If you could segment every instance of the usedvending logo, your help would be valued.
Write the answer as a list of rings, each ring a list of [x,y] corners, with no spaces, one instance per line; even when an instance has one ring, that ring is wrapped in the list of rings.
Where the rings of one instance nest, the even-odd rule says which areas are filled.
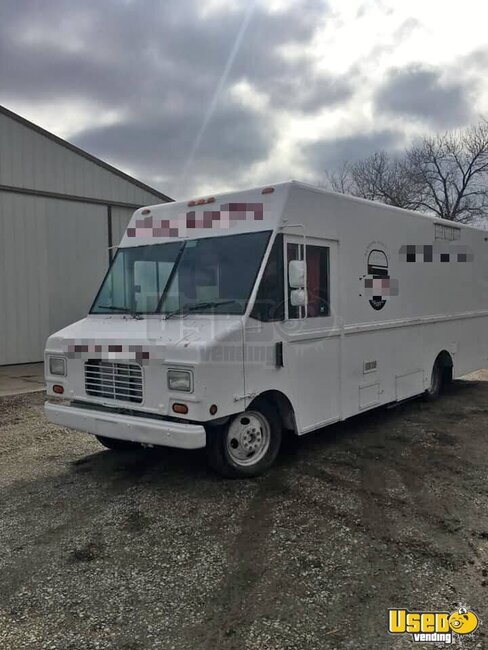
[[[389,615],[388,632],[393,635],[410,635],[413,642],[424,643],[443,643],[447,645],[456,643],[457,635],[470,635],[478,628],[479,620],[474,612],[465,607],[461,607],[452,613],[435,611],[410,611],[406,609],[389,609]]]

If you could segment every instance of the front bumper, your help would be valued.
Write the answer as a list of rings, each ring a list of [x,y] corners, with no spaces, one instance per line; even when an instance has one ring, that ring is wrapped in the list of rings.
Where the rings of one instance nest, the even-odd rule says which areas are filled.
[[[143,417],[130,416],[116,413],[110,413],[49,402],[45,402],[45,413],[49,421],[58,425],[106,437],[137,442],[145,444],[174,447],[186,449],[196,449],[206,447],[206,435],[204,427],[200,425],[181,423]]]

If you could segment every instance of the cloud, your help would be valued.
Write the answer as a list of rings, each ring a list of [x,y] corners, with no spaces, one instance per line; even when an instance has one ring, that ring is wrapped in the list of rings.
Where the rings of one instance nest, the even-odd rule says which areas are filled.
[[[145,120],[130,119],[119,124],[87,130],[75,138],[76,144],[88,150],[117,161],[125,167],[136,167],[141,175],[148,180],[155,176],[164,179],[165,183],[177,185],[188,155],[192,148],[192,141],[200,125],[200,113],[192,109],[191,105],[180,110],[166,110]],[[273,140],[273,129],[262,117],[234,103],[228,102],[223,106],[219,107],[207,130],[192,166],[193,175],[192,184],[197,186],[213,179],[222,182],[236,181],[243,169],[267,156]]]
[[[377,91],[375,99],[376,110],[380,113],[388,113],[420,121],[438,129],[449,128],[467,124],[473,117],[470,96],[472,89],[468,82],[444,80],[441,69],[419,65],[411,65],[402,69],[391,70],[386,80]]]
[[[336,77],[332,75],[307,73],[304,78],[302,65],[298,64],[293,69],[289,70],[280,77],[273,79],[270,86],[271,90],[270,95],[273,106],[312,113],[340,103],[350,98],[354,91],[352,83],[344,77]]]
[[[476,49],[468,54],[468,55],[462,58],[462,65],[464,68],[467,66],[477,71],[485,71],[488,64],[488,47],[482,47]]]
[[[201,14],[202,3],[195,0],[167,0],[163,3],[152,0],[125,1],[107,0],[102,5],[94,0],[86,0],[82,3],[69,3],[63,0],[45,0],[41,3],[27,2],[19,12],[17,0],[4,0],[0,9],[0,74],[2,93],[31,100],[41,100],[64,93],[70,97],[89,98],[106,105],[116,101],[149,105],[156,99],[164,101],[168,94],[174,97],[181,89],[192,91],[192,101],[199,106],[212,92],[228,58],[243,19],[243,12],[231,9]],[[345,80],[336,83],[332,76],[317,77],[311,60],[304,56],[299,61],[284,57],[283,52],[290,46],[306,46],[312,38],[318,25],[327,15],[327,5],[321,0],[302,0],[293,3],[284,11],[267,11],[265,3],[257,3],[230,74],[229,84],[245,79],[273,100],[306,110],[319,104],[338,101],[346,90]]]
[[[0,96],[7,104],[9,100],[46,103],[60,98],[118,112],[119,122],[106,127],[95,126],[73,136],[71,140],[93,153],[131,170],[149,180],[156,178],[164,179],[164,191],[171,193],[181,172],[228,59],[243,20],[245,4],[231,5],[212,11],[203,11],[205,4],[198,0],[137,0],[106,0],[102,5],[96,0],[73,3],[61,0],[26,1],[20,11],[17,0],[3,0],[0,10]],[[304,51],[327,14],[325,0],[296,0],[280,11],[269,9],[267,3],[257,1],[217,107],[190,171],[202,179],[212,177],[236,183],[243,168],[266,159],[271,150],[275,111],[288,111],[308,114],[338,103],[351,95],[353,89],[345,78],[317,72],[313,59]],[[243,80],[266,101],[266,109],[259,111],[231,97],[230,88]],[[291,47],[302,51],[301,56],[288,56]]]
[[[485,56],[481,41],[465,65],[471,68],[469,79],[450,61],[444,69],[413,64],[408,52],[412,39],[426,39],[427,27],[407,10],[391,12],[392,0],[351,0],[350,6],[337,0],[133,0],[41,0],[1,0],[0,5],[0,102],[36,121],[51,111],[54,115],[47,128],[59,129],[73,142],[174,196],[258,183],[270,178],[314,175],[347,159],[356,160],[381,147],[390,151],[421,132],[464,124],[471,119],[470,99],[474,88],[482,85]],[[236,42],[248,8],[253,7],[234,61],[188,172],[188,183],[181,185],[183,173]],[[385,73],[385,64],[398,66]],[[419,56],[412,44],[411,55]]]
[[[305,148],[304,153],[309,160],[311,165],[323,179],[324,172],[340,168],[344,162],[354,162],[364,158],[379,150],[386,150],[391,151],[396,149],[404,142],[402,133],[392,130],[382,130],[367,134],[359,134],[333,139],[311,143]]]

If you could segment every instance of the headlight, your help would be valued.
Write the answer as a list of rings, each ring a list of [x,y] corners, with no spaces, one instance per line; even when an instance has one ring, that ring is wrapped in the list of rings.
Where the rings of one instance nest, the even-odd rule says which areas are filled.
[[[190,371],[180,370],[173,370],[169,369],[167,376],[168,386],[169,390],[191,392],[192,388],[192,374]]]
[[[58,357],[51,356],[49,359],[49,371],[51,375],[60,376],[66,376],[66,359],[63,357]]]

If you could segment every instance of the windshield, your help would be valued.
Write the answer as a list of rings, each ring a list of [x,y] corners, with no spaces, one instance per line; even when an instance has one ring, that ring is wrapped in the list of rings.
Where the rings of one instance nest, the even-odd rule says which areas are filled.
[[[211,313],[244,314],[271,232],[266,231],[166,243],[119,249],[114,259],[91,309],[91,314],[112,313],[147,314],[160,313],[171,314],[191,312],[196,313]]]

